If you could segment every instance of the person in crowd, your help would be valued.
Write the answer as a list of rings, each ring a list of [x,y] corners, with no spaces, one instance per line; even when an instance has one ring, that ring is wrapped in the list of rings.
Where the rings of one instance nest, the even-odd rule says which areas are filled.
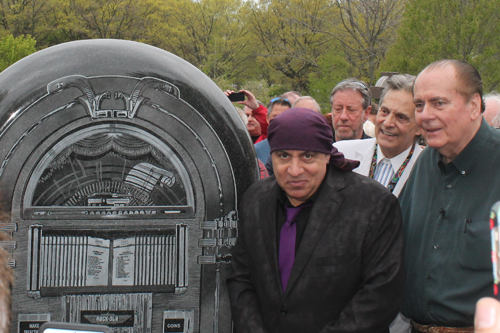
[[[353,78],[341,81],[333,90],[330,95],[330,100],[332,108],[332,121],[335,133],[335,141],[359,139],[371,138],[363,132],[363,124],[367,119],[371,111],[371,93],[366,84]]]
[[[295,101],[292,106],[293,107],[307,108],[315,111],[322,115],[321,110],[321,109],[319,105],[315,99],[313,97],[309,96],[302,96],[295,100]]]
[[[415,107],[413,101],[413,85],[415,77],[411,75],[400,75],[393,76],[385,82],[381,97],[379,110],[375,120],[375,138],[363,140],[347,140],[339,141],[334,144],[337,148],[341,152],[348,158],[360,161],[360,166],[353,171],[374,179],[389,189],[394,195],[398,196],[407,180],[416,161],[422,149],[417,143],[420,132],[415,120]]]
[[[485,109],[483,116],[485,119],[491,126],[498,127],[500,126],[499,120],[500,112],[500,94],[495,92],[484,95]]]
[[[267,117],[267,109],[263,106],[261,102],[257,100],[251,92],[247,90],[241,90],[238,92],[245,93],[245,100],[237,102],[239,104],[244,106],[243,109],[248,118],[247,129],[254,144],[263,140],[267,138],[267,130],[268,126]],[[227,97],[235,91],[230,90],[226,90],[225,93]]]
[[[279,96],[284,99],[288,99],[292,105],[298,98],[299,98],[302,96],[299,92],[295,91],[289,91]]]
[[[287,98],[279,97],[274,97],[270,102],[267,108],[267,122],[269,123],[273,118],[281,113],[286,110],[290,109],[292,106],[291,102]],[[256,153],[258,158],[265,163],[270,155],[270,149],[269,144],[267,138],[259,142],[254,145]]]
[[[301,96],[293,103],[292,107],[296,107],[307,108],[315,111],[321,114],[321,109],[319,105],[315,99],[313,97],[309,96]],[[273,169],[272,160],[270,152],[270,148],[268,148],[268,152],[265,162],[265,166],[269,175],[273,175],[274,174]],[[269,147],[269,145],[267,142],[267,146]],[[255,145],[255,146],[257,150],[257,145]]]
[[[428,147],[421,153],[399,198],[401,204],[405,234],[406,264],[406,283],[401,313],[412,320],[412,332],[472,332],[474,323],[474,307],[479,298],[493,295],[493,285],[489,217],[491,207],[500,197],[500,173],[498,167],[500,160],[500,132],[489,126],[482,116],[484,110],[482,80],[476,69],[466,62],[455,60],[441,60],[428,65],[417,77],[414,87],[415,118],[421,132],[427,141]]]
[[[363,130],[366,134],[367,135],[371,137],[375,137],[375,119],[378,112],[379,106],[378,104],[372,101],[371,106],[372,106],[369,116],[368,114],[368,119],[364,122],[363,126]]]
[[[350,171],[359,164],[345,159],[333,146],[333,134],[324,116],[310,109],[292,108],[274,118],[269,125],[269,137],[275,176],[255,183],[247,190],[239,204],[239,227],[237,241],[232,250],[232,273],[227,280],[235,332],[239,333],[250,332],[300,333],[307,332],[387,332],[390,323],[399,310],[401,294],[404,284],[403,243],[400,210],[396,197],[375,181]]]
[[[258,163],[260,179],[263,179],[269,177],[269,174],[262,160],[258,159]],[[240,116],[246,127],[248,123],[248,118],[247,116],[241,108],[235,107],[236,110]]]

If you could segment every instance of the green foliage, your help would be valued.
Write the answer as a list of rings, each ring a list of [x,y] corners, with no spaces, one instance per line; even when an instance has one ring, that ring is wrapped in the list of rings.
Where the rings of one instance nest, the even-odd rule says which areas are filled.
[[[2,71],[14,63],[23,58],[35,52],[36,52],[35,45],[37,41],[30,36],[20,36],[15,38],[11,35],[8,35],[0,39],[0,71]]]
[[[73,40],[96,38],[113,38],[135,40],[162,48],[187,60],[223,86],[249,89],[265,102],[271,97],[293,90],[315,97],[322,106],[329,106],[328,96],[334,84],[348,77],[355,77],[374,84],[380,71],[396,71],[415,74],[432,61],[444,58],[452,58],[466,60],[478,68],[485,82],[485,90],[499,89],[500,80],[500,0],[246,0],[33,0],[27,1],[1,0],[0,5],[0,37],[10,35],[21,39],[2,41],[11,52],[1,60],[7,64],[20,58],[11,54],[23,54],[21,46],[26,44],[27,55],[34,51],[35,40],[38,49]]]
[[[261,101],[266,106],[269,102],[271,97],[270,92],[270,88],[265,80],[249,80],[244,83],[241,87],[243,89],[251,91],[257,99]]]
[[[287,79],[277,83],[289,84],[293,90],[297,90],[303,92],[307,91],[309,73],[318,68],[317,60],[328,50],[332,39],[328,34],[324,33],[325,29],[329,28],[329,22],[333,14],[328,0],[261,0],[253,3],[251,14],[248,20],[253,37],[259,42],[258,52],[261,60],[265,62],[272,70],[283,75]]]
[[[311,96],[314,97],[321,106],[323,110],[328,109],[330,104],[329,100],[329,96],[333,88],[341,81],[351,76],[349,72],[350,67],[341,48],[337,45],[333,45],[318,61],[318,71],[310,73],[309,78],[308,90]]]
[[[500,0],[442,0],[438,1],[430,0],[413,0],[408,3],[396,42],[391,48],[384,62],[380,68],[385,71],[398,71],[404,73],[417,74],[427,65],[434,61],[441,59],[455,59],[467,61],[478,69],[483,78],[485,85],[485,90],[491,90],[498,87],[500,80]]]
[[[186,0],[173,0],[168,2],[164,15],[168,16],[168,32],[160,46],[176,54],[195,65],[210,77],[237,77],[243,74],[251,67],[253,58],[252,49],[247,36],[248,30],[241,19],[244,12],[244,2],[240,0],[202,0],[198,1]]]
[[[74,18],[76,24],[73,27],[73,34],[77,34],[84,38],[104,38],[127,39],[136,40],[141,38],[148,25],[152,23],[152,16],[158,10],[157,1],[147,0],[69,0],[67,2],[68,18]]]

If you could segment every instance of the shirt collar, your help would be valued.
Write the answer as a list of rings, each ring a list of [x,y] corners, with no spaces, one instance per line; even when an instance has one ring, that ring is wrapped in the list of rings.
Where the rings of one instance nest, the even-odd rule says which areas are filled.
[[[399,169],[406,159],[412,146],[411,144],[407,149],[398,155],[392,158],[388,158],[391,163],[393,170],[395,171],[399,170]],[[382,159],[386,158],[383,153],[381,149],[379,144],[377,144],[377,165]]]
[[[454,165],[460,173],[464,175],[467,174],[474,165],[476,159],[483,149],[485,145],[491,137],[492,133],[495,129],[491,128],[487,122],[483,118],[480,128],[472,139],[467,145],[450,163]],[[442,156],[440,155],[439,161],[444,164],[442,161]]]

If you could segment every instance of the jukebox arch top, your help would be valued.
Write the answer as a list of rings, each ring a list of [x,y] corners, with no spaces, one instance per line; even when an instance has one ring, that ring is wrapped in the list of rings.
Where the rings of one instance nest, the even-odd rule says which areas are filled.
[[[189,174],[182,162],[170,147],[150,132],[128,124],[106,123],[84,128],[66,135],[46,152],[35,167],[27,184],[23,202],[26,218],[50,215],[52,219],[62,214],[82,218],[81,214],[105,215],[111,211],[126,215],[132,215],[139,208],[155,215],[193,214],[195,201]],[[82,210],[82,207],[91,207],[95,210]]]

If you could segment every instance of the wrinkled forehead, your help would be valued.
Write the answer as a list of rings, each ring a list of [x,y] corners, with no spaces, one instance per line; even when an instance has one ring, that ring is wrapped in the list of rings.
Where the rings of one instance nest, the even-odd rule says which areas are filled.
[[[379,108],[385,108],[391,111],[395,110],[399,111],[403,111],[406,113],[414,113],[415,108],[414,105],[414,98],[412,93],[404,90],[389,90],[386,94]]]
[[[433,67],[424,69],[416,78],[413,90],[414,95],[422,90],[443,90],[452,89],[458,92],[461,87],[462,83],[455,69],[452,65],[449,65],[441,67]]]
[[[362,94],[357,90],[349,87],[338,91],[333,95],[332,99],[332,103],[334,104],[338,102],[354,104],[357,103],[362,104],[363,102],[363,98]]]

